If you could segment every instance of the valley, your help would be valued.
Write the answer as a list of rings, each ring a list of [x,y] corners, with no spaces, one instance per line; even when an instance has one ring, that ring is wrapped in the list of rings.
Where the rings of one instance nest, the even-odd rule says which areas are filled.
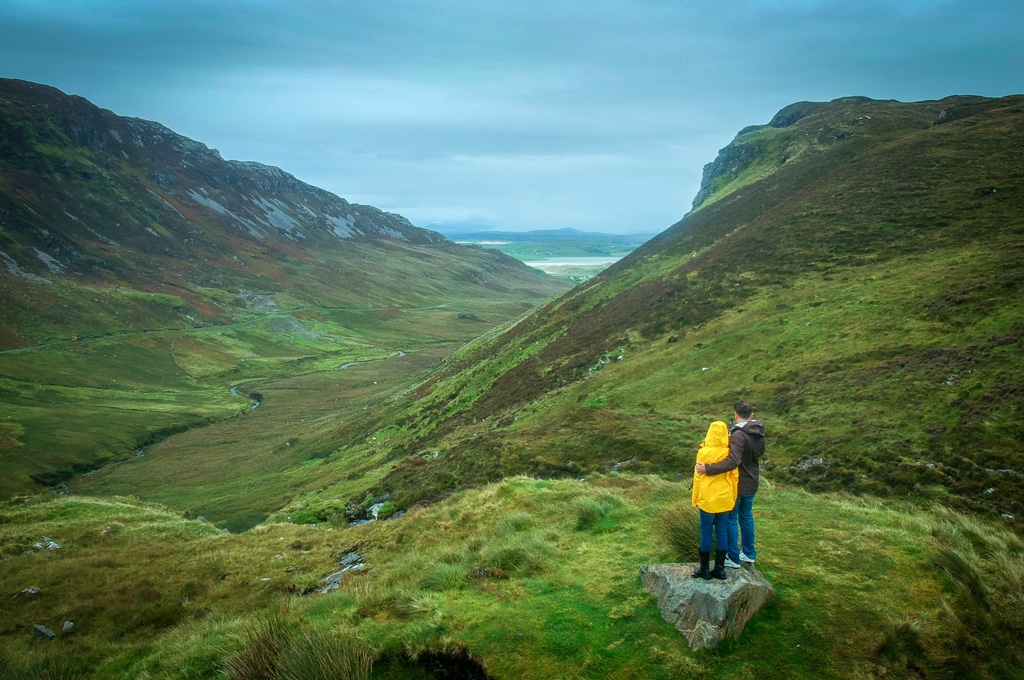
[[[241,268],[209,255],[199,266],[143,246],[114,254],[122,264],[95,272],[72,257],[59,277],[23,245],[41,237],[4,232],[4,251],[24,255],[6,272],[4,353],[0,357],[0,436],[5,473],[0,516],[0,576],[13,596],[0,599],[0,669],[31,678],[62,662],[63,678],[287,677],[308,660],[328,658],[358,678],[721,678],[1010,677],[1024,662],[1024,541],[1020,540],[1024,461],[1019,449],[1024,269],[1024,96],[903,103],[855,97],[787,106],[766,124],[747,127],[708,165],[693,209],[674,225],[574,287],[485,248],[461,246],[363,206],[384,232],[342,239],[311,217],[303,238],[242,237],[230,226],[270,199],[229,193],[217,176],[239,168],[214,160],[205,199],[232,213],[195,214],[248,264]],[[778,598],[754,617],[742,635],[711,650],[692,651],[637,581],[641,564],[695,559],[666,540],[665,527],[690,515],[693,449],[738,398],[750,401],[769,434],[756,506],[759,569],[774,585]],[[351,206],[291,184],[277,210],[330,216]],[[73,620],[79,636],[40,647],[30,630]],[[160,280],[142,280],[129,264],[153,258]],[[549,257],[588,257],[560,242]],[[525,242],[515,257],[543,255],[539,242]],[[71,230],[82,253],[100,246]],[[267,207],[265,231],[281,218]]]
[[[656,234],[650,233],[624,234],[607,234],[582,232],[572,229],[516,232],[488,231],[449,231],[448,235],[458,243],[497,250],[553,276],[570,280],[578,284],[588,280],[634,250]]]

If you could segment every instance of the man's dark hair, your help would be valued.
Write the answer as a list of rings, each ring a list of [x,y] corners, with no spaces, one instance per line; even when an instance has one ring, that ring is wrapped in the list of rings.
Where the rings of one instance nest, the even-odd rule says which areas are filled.
[[[734,404],[734,410],[741,418],[748,419],[750,418],[753,412],[753,405],[743,401],[739,401]]]

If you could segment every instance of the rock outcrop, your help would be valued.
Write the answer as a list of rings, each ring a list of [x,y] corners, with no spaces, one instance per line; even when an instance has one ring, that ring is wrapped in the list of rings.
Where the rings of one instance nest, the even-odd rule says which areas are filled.
[[[734,180],[756,160],[762,151],[762,146],[757,143],[742,143],[739,135],[736,140],[720,150],[715,160],[704,166],[700,188],[692,203],[691,209],[695,209],[705,202],[716,190],[724,180],[726,182]],[[744,133],[752,129],[747,127]]]
[[[341,579],[344,574],[351,571],[360,571],[365,568],[364,556],[354,551],[352,551],[340,557],[339,564],[342,568],[334,573],[322,579],[321,582],[327,584],[322,587],[314,590],[318,593],[325,594],[339,588]]]
[[[664,619],[675,626],[689,642],[691,649],[713,648],[726,637],[740,635],[746,624],[759,609],[774,597],[774,589],[761,573],[751,568],[727,569],[727,581],[691,578],[698,564],[645,564],[639,569],[643,587],[655,596]]]

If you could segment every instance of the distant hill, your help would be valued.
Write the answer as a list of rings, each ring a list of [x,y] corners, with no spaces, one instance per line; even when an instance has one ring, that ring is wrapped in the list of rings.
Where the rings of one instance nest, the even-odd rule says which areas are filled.
[[[423,302],[470,288],[484,296],[509,294],[541,297],[564,289],[566,285],[540,275],[499,253],[459,247],[438,233],[420,229],[401,216],[350,202],[300,181],[281,169],[252,162],[224,161],[218,152],[152,121],[121,117],[53,88],[17,80],[0,80],[0,273],[4,311],[0,347],[19,347],[58,337],[101,334],[121,330],[232,320],[262,296],[285,292],[299,299],[337,305],[365,305],[366,299]]]
[[[636,247],[655,236],[657,232],[625,234],[612,234],[597,232],[586,232],[569,228],[553,230],[536,230],[520,232],[508,231],[469,230],[463,231],[434,225],[436,229],[453,240],[460,242],[496,241],[539,243],[547,242],[558,243],[588,242],[603,243]]]
[[[1021,412],[1024,389],[1015,369],[1024,357],[1024,97],[959,97],[913,103],[852,98],[787,106],[767,125],[747,127],[707,168],[693,212],[599,275],[500,333],[480,340],[456,355],[441,373],[418,389],[416,406],[398,411],[410,432],[393,440],[396,459],[447,450],[445,457],[395,470],[374,491],[397,490],[407,501],[511,474],[571,475],[628,461],[634,470],[685,473],[708,422],[731,417],[729,406],[737,397],[751,400],[769,429],[768,475],[810,487],[937,500],[1011,518],[1021,516],[1024,493]]]

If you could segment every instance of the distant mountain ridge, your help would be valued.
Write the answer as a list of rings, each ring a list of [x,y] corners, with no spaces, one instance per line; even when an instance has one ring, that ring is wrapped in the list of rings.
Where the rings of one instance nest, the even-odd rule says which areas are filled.
[[[279,168],[249,161],[225,161],[216,150],[180,135],[157,122],[119,116],[95,106],[80,97],[68,96],[53,88],[22,81],[0,80],[0,95],[5,115],[0,121],[3,142],[0,146],[0,160],[5,166],[4,221],[25,235],[38,237],[37,247],[60,264],[36,255],[51,273],[54,266],[75,267],[80,255],[73,242],[86,216],[110,208],[105,199],[118,198],[119,209],[112,222],[88,226],[94,237],[112,244],[127,240],[139,247],[174,251],[175,245],[167,242],[172,234],[184,240],[204,235],[196,223],[244,238],[315,242],[334,238],[399,239],[415,243],[441,243],[447,240],[439,234],[414,227],[406,218],[368,206],[357,205],[299,180]],[[37,190],[41,174],[64,184],[80,182],[95,190],[97,182],[117,176],[126,189],[139,188],[147,193],[126,201],[119,197],[64,188],[63,196]],[[82,152],[59,155],[36,151],[68,143]],[[39,262],[21,258],[19,266],[40,270]],[[124,166],[146,169],[139,176],[125,176]],[[87,155],[94,151],[110,156],[98,162]],[[50,232],[43,239],[40,228]]]
[[[494,293],[522,290],[529,297],[543,297],[565,288],[499,253],[459,247],[438,233],[413,226],[406,218],[370,206],[358,205],[299,180],[279,168],[248,161],[225,161],[217,151],[151,121],[122,117],[51,87],[17,80],[0,80],[0,277],[5,277],[5,322],[0,345],[17,346],[46,338],[63,327],[79,327],[110,311],[94,305],[103,296],[38,290],[50,284],[116,286],[180,297],[192,308],[188,316],[227,322],[249,306],[242,298],[226,296],[244,291],[311,295],[331,304],[364,304],[369,299],[416,301],[425,290],[440,291],[435,282],[412,285],[417,276],[456,277]],[[120,300],[135,308],[103,323],[106,329],[162,323],[133,300]],[[389,275],[392,266],[402,271],[401,277]]]

